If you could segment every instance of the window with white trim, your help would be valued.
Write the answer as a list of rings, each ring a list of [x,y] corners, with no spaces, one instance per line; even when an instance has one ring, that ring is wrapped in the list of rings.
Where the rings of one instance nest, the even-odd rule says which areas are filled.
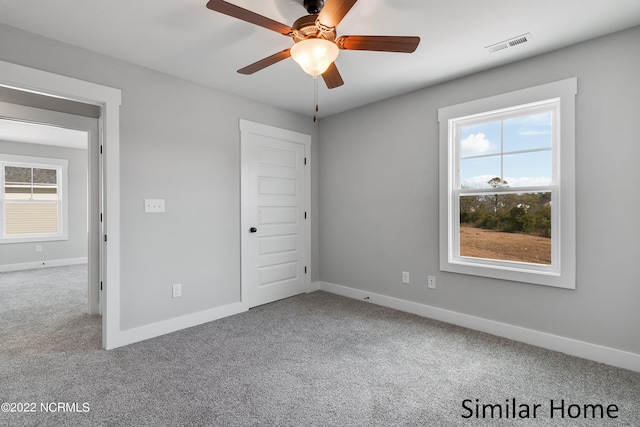
[[[573,289],[575,284],[575,98],[578,83],[575,78],[439,109],[441,149],[440,156],[440,269],[446,271]]]
[[[14,243],[59,240],[68,240],[67,227],[68,223],[67,214],[67,177],[68,161],[64,159],[56,159],[8,155],[0,154],[0,186],[2,190],[0,194],[0,243]]]

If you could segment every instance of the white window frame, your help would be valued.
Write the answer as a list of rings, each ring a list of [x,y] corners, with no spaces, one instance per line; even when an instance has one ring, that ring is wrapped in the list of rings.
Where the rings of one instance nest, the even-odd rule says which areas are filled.
[[[440,270],[450,272],[571,289],[575,289],[576,247],[575,240],[575,96],[577,92],[577,77],[438,109],[440,149]],[[552,185],[541,187],[523,187],[492,189],[488,193],[539,192],[552,192],[552,260],[550,265],[474,258],[459,256],[459,196],[461,192],[459,184],[459,151],[456,130],[463,123],[467,125],[475,120],[482,122],[484,117],[510,116],[521,114],[523,110],[541,108],[554,108],[554,129],[552,153],[553,163]],[[471,194],[475,191],[464,191]]]
[[[64,159],[46,158],[27,156],[0,154],[0,187],[2,190],[0,194],[0,244],[23,243],[53,241],[61,241],[68,240],[68,160]],[[4,166],[11,166],[50,169],[57,169],[57,192],[58,214],[58,232],[55,234],[29,234],[10,236],[5,235],[4,219],[5,205],[4,193],[5,177]]]

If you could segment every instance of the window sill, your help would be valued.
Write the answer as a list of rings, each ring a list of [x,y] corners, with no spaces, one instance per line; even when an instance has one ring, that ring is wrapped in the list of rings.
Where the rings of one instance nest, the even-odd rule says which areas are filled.
[[[57,236],[34,236],[26,237],[4,238],[0,239],[0,245],[5,244],[32,243],[45,242],[61,241],[65,241],[69,240],[68,235],[59,235]]]
[[[540,266],[544,269],[536,268],[538,266],[533,264],[528,268],[528,264],[522,263],[513,263],[513,266],[491,264],[484,265],[476,262],[459,260],[441,262],[440,270],[455,273],[493,278],[498,279],[533,284],[570,289],[575,289],[575,277],[564,277],[556,271],[544,270],[545,266]]]

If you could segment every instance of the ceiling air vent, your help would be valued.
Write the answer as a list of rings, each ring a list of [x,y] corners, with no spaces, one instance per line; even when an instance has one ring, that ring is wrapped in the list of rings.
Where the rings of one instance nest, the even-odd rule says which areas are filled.
[[[489,53],[493,53],[502,50],[520,45],[525,43],[531,40],[532,38],[530,33],[525,33],[527,34],[520,35],[505,41],[500,42],[489,46],[485,47]]]

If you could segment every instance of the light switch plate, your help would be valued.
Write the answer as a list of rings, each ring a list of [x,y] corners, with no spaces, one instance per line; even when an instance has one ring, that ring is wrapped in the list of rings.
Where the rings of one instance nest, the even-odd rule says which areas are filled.
[[[144,199],[144,213],[165,213],[165,199]]]

